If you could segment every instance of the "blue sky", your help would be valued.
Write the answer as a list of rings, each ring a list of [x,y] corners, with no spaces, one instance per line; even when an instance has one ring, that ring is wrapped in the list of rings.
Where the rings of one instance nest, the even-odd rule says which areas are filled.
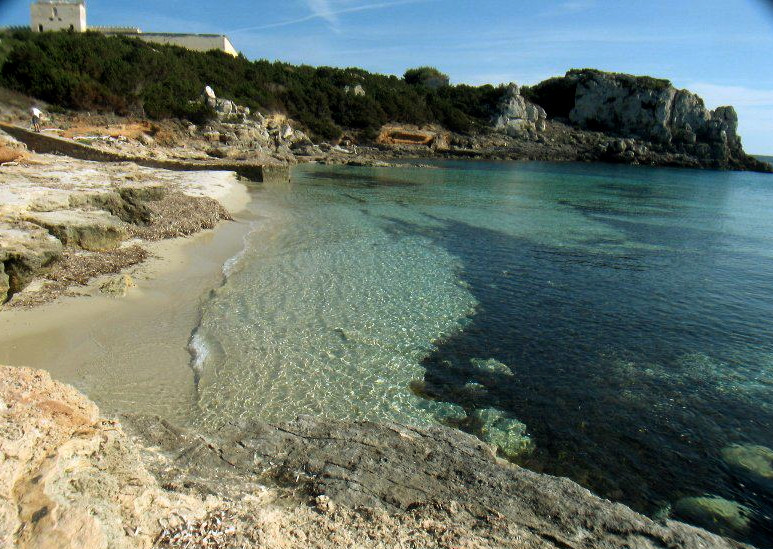
[[[576,67],[593,67],[607,70],[664,77],[703,96],[710,108],[731,103],[739,112],[741,134],[748,152],[773,154],[773,2],[769,0],[279,0],[218,0],[88,0],[89,25],[132,25],[150,31],[226,33],[247,58],[262,58],[315,65],[356,66],[379,72],[401,75],[407,68],[428,64],[447,72],[453,81],[477,84],[515,81],[527,85]],[[28,0],[0,0],[0,25],[28,24]]]

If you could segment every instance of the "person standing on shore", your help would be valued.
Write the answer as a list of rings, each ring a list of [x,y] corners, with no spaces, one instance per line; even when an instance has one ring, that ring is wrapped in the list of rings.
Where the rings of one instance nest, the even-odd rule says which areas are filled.
[[[30,110],[32,118],[32,125],[35,132],[40,132],[41,130],[40,121],[41,123],[42,111],[34,106]]]

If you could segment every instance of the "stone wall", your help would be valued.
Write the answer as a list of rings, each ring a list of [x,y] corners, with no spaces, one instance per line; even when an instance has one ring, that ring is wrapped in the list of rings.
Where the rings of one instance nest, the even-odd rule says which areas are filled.
[[[273,181],[290,181],[290,167],[283,165],[272,166],[258,164],[215,161],[197,162],[174,160],[162,160],[124,155],[117,153],[103,151],[69,140],[40,133],[32,132],[10,124],[0,123],[0,129],[20,141],[26,144],[29,149],[39,153],[61,154],[84,160],[102,162],[132,162],[142,166],[179,171],[207,171],[212,170],[233,171],[241,176],[256,182]]]
[[[157,33],[144,33],[132,34],[131,36],[150,43],[154,43],[179,46],[191,50],[204,52],[212,50],[222,51],[236,57],[239,53],[233,46],[227,36],[223,35],[189,34]]]

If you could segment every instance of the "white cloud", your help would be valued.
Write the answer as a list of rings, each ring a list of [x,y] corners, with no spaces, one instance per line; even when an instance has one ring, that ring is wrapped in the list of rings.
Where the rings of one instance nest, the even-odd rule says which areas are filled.
[[[687,86],[687,89],[696,93],[702,97],[709,108],[713,108],[723,105],[730,105],[738,107],[773,107],[773,90],[769,89],[757,89],[740,86],[735,86],[721,85],[703,82],[693,82]]]
[[[248,27],[230,30],[228,34],[289,26],[320,19],[326,21],[333,31],[339,32],[340,28],[338,16],[345,14],[376,10],[386,9],[403,5],[429,2],[434,0],[395,0],[366,4],[335,8],[330,4],[329,0],[304,0],[311,13],[305,16],[293,19],[257,26]]]
[[[553,8],[539,14],[540,17],[554,17],[574,14],[589,10],[596,6],[596,0],[570,0],[563,2]]]
[[[331,27],[336,28],[338,27],[338,22],[337,13],[332,10],[329,0],[305,0],[308,8],[312,13],[312,17],[325,20]]]

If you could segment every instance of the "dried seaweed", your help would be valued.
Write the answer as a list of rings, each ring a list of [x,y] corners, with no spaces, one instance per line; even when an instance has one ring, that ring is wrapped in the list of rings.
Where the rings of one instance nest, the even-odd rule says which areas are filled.
[[[105,252],[86,252],[67,249],[62,257],[46,275],[46,280],[39,291],[18,294],[10,303],[10,307],[31,307],[52,301],[62,295],[66,295],[68,289],[74,286],[85,286],[89,281],[102,275],[119,273],[126,268],[141,263],[149,257],[148,251],[138,245],[127,247]]]
[[[156,201],[150,201],[145,203],[151,211],[151,222],[145,226],[131,226],[130,231],[133,236],[151,241],[190,235],[205,229],[213,229],[220,220],[232,220],[231,216],[217,200],[207,197],[196,197],[187,195],[181,192],[170,192],[163,199]]]
[[[236,528],[226,518],[226,513],[223,509],[210,513],[202,519],[198,520],[187,519],[176,513],[170,518],[159,521],[162,529],[154,543],[154,547],[170,547],[190,549],[203,547],[216,548],[228,548],[236,533]]]

